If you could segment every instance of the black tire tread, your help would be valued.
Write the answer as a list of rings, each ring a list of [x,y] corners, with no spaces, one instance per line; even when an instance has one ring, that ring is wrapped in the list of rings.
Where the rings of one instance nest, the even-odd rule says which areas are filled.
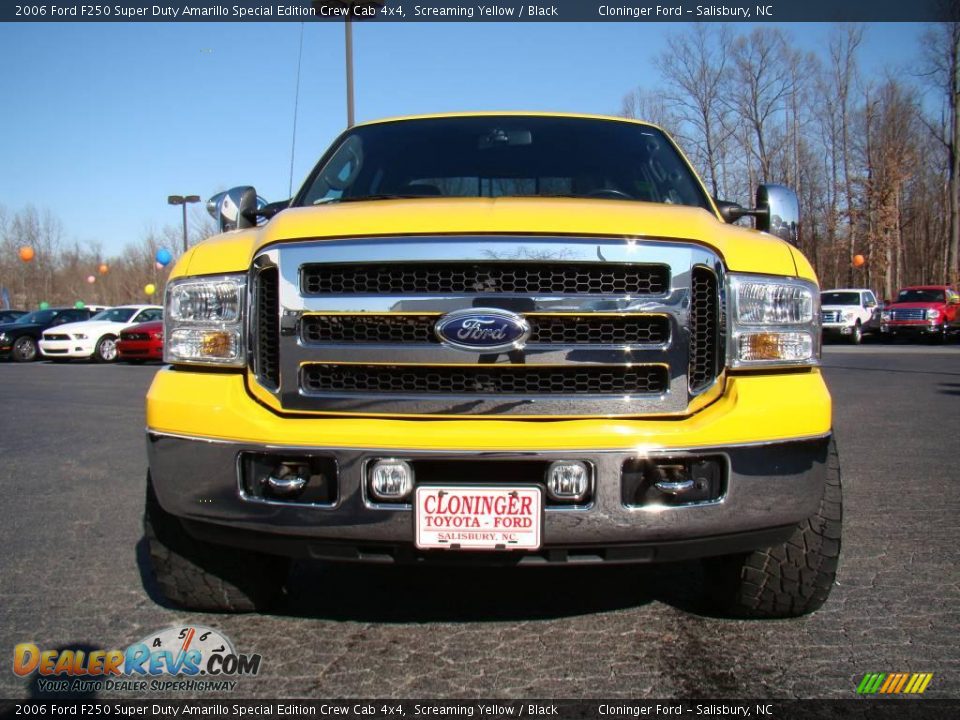
[[[826,482],[818,511],[798,525],[791,537],[783,544],[741,555],[711,558],[706,561],[706,579],[712,599],[724,612],[737,617],[764,618],[783,618],[798,617],[819,609],[827,599],[834,584],[839,565],[842,528],[842,492],[839,459],[835,444],[831,439],[828,455]]]
[[[161,508],[152,489],[148,484],[144,527],[154,578],[163,595],[171,602],[185,609],[218,612],[241,613],[266,609],[281,594],[289,567],[288,559],[215,545],[197,540],[189,536],[178,519]]]

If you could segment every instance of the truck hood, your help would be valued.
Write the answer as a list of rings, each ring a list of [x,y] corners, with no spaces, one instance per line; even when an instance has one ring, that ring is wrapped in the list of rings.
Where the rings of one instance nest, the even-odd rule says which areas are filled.
[[[814,278],[807,262],[796,261],[791,246],[771,235],[725,224],[706,209],[633,201],[599,199],[535,198],[422,198],[342,203],[284,210],[263,227],[227,233],[207,240],[182,257],[171,276],[245,271],[258,249],[276,242],[300,239],[320,240],[350,237],[479,234],[616,236],[627,238],[690,240],[708,246],[722,256],[729,270]]]

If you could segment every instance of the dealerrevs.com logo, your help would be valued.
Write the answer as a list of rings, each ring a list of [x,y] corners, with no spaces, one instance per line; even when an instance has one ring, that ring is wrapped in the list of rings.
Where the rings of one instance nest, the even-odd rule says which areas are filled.
[[[152,633],[123,650],[41,650],[35,643],[21,643],[14,647],[13,672],[21,678],[36,673],[40,692],[157,691],[233,691],[237,684],[237,677],[258,675],[262,659],[260,654],[239,654],[228,637],[216,630],[200,626],[176,626]]]

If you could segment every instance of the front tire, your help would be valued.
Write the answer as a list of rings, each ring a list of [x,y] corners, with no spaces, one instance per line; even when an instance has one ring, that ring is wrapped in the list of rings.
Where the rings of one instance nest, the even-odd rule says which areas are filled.
[[[781,545],[744,554],[709,558],[704,561],[707,589],[713,605],[726,614],[746,618],[794,618],[813,612],[821,607],[829,595],[835,582],[839,562],[842,521],[842,499],[840,469],[835,443],[831,438],[828,454],[826,481],[818,510],[795,528],[791,537]]]
[[[93,356],[96,362],[105,363],[113,362],[117,359],[116,338],[111,336],[104,336],[97,341]]]
[[[281,594],[289,569],[289,559],[221,546],[194,539],[186,531],[178,518],[168,513],[160,506],[148,477],[144,530],[148,545],[153,575],[163,595],[171,602],[185,609],[216,612],[240,613],[266,609]]]
[[[36,360],[37,356],[37,346],[36,342],[32,337],[26,336],[21,336],[15,340],[12,351],[12,359],[16,362],[32,362]]]

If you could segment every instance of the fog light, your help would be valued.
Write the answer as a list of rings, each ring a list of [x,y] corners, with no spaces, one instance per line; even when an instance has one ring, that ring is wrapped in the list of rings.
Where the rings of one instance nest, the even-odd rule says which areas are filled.
[[[558,461],[551,463],[547,471],[547,494],[551,499],[561,501],[579,501],[585,498],[589,489],[589,469],[585,463],[573,461]]]
[[[371,495],[376,499],[386,501],[398,501],[409,495],[413,488],[414,474],[410,464],[401,460],[388,459],[376,461],[371,467],[369,477]]]

